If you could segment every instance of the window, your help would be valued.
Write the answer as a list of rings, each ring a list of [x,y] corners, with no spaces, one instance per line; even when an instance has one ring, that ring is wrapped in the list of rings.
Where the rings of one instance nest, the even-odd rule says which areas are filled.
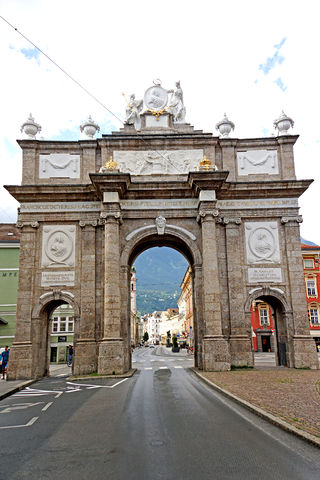
[[[310,258],[311,259],[304,259],[304,268],[314,268],[314,260]]]
[[[58,317],[54,317],[52,323],[52,331],[54,332],[58,332],[58,325],[59,321]]]
[[[68,332],[73,332],[74,330],[74,318],[72,317],[68,317]]]
[[[260,322],[261,326],[265,326],[269,325],[268,310],[267,308],[260,308],[259,310]]]
[[[72,316],[65,316],[61,317],[59,316],[57,317],[53,317],[52,322],[52,331],[53,333],[64,332],[73,332],[74,330],[74,317]]]
[[[315,280],[313,279],[307,279],[307,293],[308,297],[312,296],[316,296],[316,291]]]
[[[319,320],[318,309],[316,308],[310,308],[310,321],[312,325],[319,325]]]

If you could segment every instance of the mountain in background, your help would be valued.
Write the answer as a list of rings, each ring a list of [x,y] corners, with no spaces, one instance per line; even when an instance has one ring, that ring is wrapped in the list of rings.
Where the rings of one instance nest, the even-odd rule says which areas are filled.
[[[163,311],[177,306],[177,301],[181,292],[180,286],[188,266],[188,263],[184,256],[172,248],[164,247],[154,247],[143,252],[136,260],[134,264],[136,268],[137,286],[137,310],[141,315],[155,311]]]

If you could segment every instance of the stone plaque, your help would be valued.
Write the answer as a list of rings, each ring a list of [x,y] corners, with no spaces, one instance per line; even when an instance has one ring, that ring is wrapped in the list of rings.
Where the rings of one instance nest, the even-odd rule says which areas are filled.
[[[196,171],[200,161],[203,159],[203,149],[195,149],[193,150],[184,150],[134,151],[114,151],[113,156],[114,160],[117,164],[120,171],[125,173],[129,173],[133,175],[172,174],[186,174],[190,171]]]
[[[248,271],[248,282],[251,283],[278,283],[282,282],[282,275],[281,268],[249,268]]]
[[[48,272],[42,272],[41,282],[41,286],[43,287],[56,286],[74,286],[74,280],[75,276],[74,271],[52,271]]]
[[[256,263],[280,263],[280,255],[278,233],[278,227],[277,222],[246,222],[245,225],[246,249],[247,255],[247,261],[249,264]]]
[[[58,178],[56,177],[65,178],[80,178],[80,154],[56,153],[50,154],[39,154],[39,178]]]
[[[51,267],[74,266],[75,260],[75,226],[60,225],[58,226],[46,226],[43,228],[42,249],[42,267]]]
[[[278,164],[277,150],[249,150],[242,152],[237,152],[238,175],[263,174],[270,174],[270,175],[279,173]]]
[[[145,126],[148,128],[153,128],[155,129],[160,127],[164,128],[168,128],[169,126],[169,116],[167,115],[161,115],[157,117],[153,115],[146,115],[145,118]]]

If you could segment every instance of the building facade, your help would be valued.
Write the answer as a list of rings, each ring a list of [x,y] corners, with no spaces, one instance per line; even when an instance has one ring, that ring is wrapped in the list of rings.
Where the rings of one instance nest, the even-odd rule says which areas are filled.
[[[308,320],[310,329],[310,333],[314,340],[318,351],[320,351],[320,277],[319,262],[320,246],[312,244],[310,245],[303,243],[301,246],[302,250],[303,268],[304,270],[305,284],[308,312]]]
[[[0,224],[0,347],[11,346],[13,342],[16,322],[17,297],[18,281],[19,275],[20,231],[14,224]]]
[[[311,180],[298,180],[295,175],[293,147],[298,137],[281,130],[277,137],[237,139],[196,130],[185,121],[185,111],[180,95],[174,108],[169,101],[169,92],[157,84],[146,90],[143,102],[127,110],[128,116],[124,128],[96,139],[92,138],[76,141],[57,141],[30,139],[19,140],[23,158],[22,185],[5,187],[21,203],[17,225],[21,230],[21,249],[15,339],[11,349],[9,371],[10,378],[31,378],[45,376],[48,371],[48,315],[61,304],[68,303],[74,311],[74,355],[73,370],[74,374],[126,372],[131,368],[130,299],[130,271],[135,259],[142,251],[155,246],[171,246],[185,255],[192,270],[194,304],[198,306],[193,311],[195,355],[195,366],[206,371],[230,370],[231,366],[252,366],[254,362],[251,335],[251,306],[253,301],[262,300],[271,305],[276,318],[278,363],[292,367],[318,368],[318,360],[305,315],[306,301],[303,289],[304,274],[300,258],[300,221],[298,198],[310,186]]]

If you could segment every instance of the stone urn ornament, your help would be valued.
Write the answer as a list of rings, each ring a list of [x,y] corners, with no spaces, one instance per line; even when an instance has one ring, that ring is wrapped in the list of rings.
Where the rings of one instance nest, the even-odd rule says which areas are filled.
[[[216,130],[219,130],[220,135],[225,138],[229,137],[231,130],[234,130],[235,126],[233,122],[229,120],[225,112],[222,120],[216,124]]]
[[[89,115],[87,120],[83,122],[80,126],[80,130],[82,134],[83,131],[85,135],[89,138],[93,138],[96,133],[100,131],[100,128],[98,124],[92,119],[91,115]]]
[[[35,139],[37,134],[41,131],[41,126],[35,122],[34,118],[30,112],[28,119],[21,125],[21,127],[20,131],[26,135],[28,137],[32,139]]]
[[[288,133],[289,128],[294,126],[294,121],[284,113],[283,109],[282,112],[278,119],[275,120],[273,124],[275,129],[278,129],[278,134],[279,136],[283,135],[287,135]]]

